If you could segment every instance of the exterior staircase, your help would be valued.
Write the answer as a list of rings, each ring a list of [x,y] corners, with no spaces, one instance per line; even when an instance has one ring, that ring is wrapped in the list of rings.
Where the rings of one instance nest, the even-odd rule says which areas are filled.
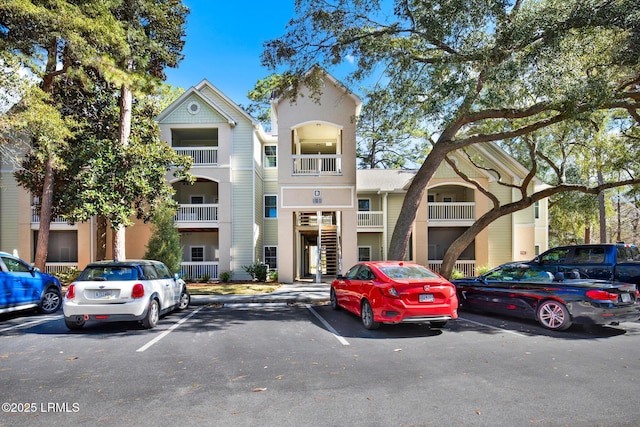
[[[338,271],[338,246],[339,244],[338,239],[337,226],[333,225],[323,225],[321,231],[321,270],[322,274],[331,275],[336,275]]]

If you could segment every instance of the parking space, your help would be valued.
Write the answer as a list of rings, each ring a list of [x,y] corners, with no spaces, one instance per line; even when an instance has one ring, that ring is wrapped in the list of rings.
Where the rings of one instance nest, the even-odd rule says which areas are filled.
[[[375,332],[364,329],[359,318],[343,310],[334,311],[327,305],[252,304],[220,307],[205,304],[163,317],[156,329],[144,330],[137,323],[88,325],[79,332],[68,332],[59,313],[51,316],[10,316],[0,320],[0,365],[3,375],[2,401],[14,404],[28,402],[38,404],[36,413],[3,412],[0,417],[0,425],[68,425],[125,423],[146,426],[150,412],[165,424],[198,425],[204,424],[253,425],[258,420],[264,425],[361,424],[364,416],[385,425],[632,425],[640,416],[637,405],[628,405],[628,397],[637,393],[640,363],[636,350],[640,344],[640,322],[629,322],[616,327],[573,327],[565,332],[546,331],[534,322],[463,312],[460,318],[437,330],[424,325],[385,325]],[[41,411],[51,403],[71,411]]]

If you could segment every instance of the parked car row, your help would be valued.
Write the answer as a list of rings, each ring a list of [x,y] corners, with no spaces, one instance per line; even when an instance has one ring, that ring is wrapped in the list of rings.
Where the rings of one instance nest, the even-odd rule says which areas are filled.
[[[612,245],[581,245],[574,247],[553,248],[531,261],[504,264],[482,275],[449,281],[425,267],[412,262],[392,261],[361,262],[353,266],[344,275],[338,274],[330,287],[330,306],[336,310],[343,308],[359,317],[365,329],[376,329],[383,324],[412,323],[427,323],[433,328],[442,328],[451,320],[458,318],[458,308],[537,320],[544,328],[562,331],[574,324],[616,324],[640,319],[640,294],[636,284],[618,280],[617,272],[625,271],[623,277],[628,277],[640,263],[627,256],[628,246]],[[185,282],[158,261],[140,260],[95,262],[88,265],[62,296],[60,283],[56,277],[41,272],[14,256],[0,252],[0,313],[37,307],[41,313],[52,313],[63,307],[65,325],[72,330],[81,329],[87,322],[138,321],[146,328],[156,327],[160,315],[176,310],[184,310],[191,303]]]
[[[120,321],[138,321],[146,328],[152,328],[156,326],[161,315],[176,310],[184,310],[190,303],[190,297],[185,282],[176,275],[172,274],[163,262],[144,260],[132,260],[120,262],[106,261],[89,264],[74,282],[69,285],[63,299],[61,283],[55,276],[43,273],[19,258],[4,252],[0,252],[0,313],[22,310],[35,309],[44,314],[54,313],[63,307],[65,325],[72,330],[79,330],[89,321],[105,322]]]
[[[448,281],[424,267],[409,262],[362,262],[349,269],[345,275],[338,275],[331,285],[330,302],[333,309],[344,308],[360,317],[365,328],[374,329],[385,323],[389,324],[407,322],[429,323],[433,327],[442,327],[450,320],[458,317],[457,308],[500,314],[536,320],[546,329],[565,331],[573,324],[616,324],[623,321],[640,319],[640,306],[638,289],[634,284],[608,280],[580,278],[580,273],[560,272],[551,273],[545,265],[530,263],[509,263],[494,269],[481,276]]]

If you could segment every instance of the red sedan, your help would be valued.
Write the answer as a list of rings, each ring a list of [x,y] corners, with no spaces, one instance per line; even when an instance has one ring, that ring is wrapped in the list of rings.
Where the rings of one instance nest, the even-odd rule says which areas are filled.
[[[338,275],[331,285],[330,300],[333,309],[344,308],[361,317],[365,329],[376,329],[383,323],[429,323],[431,327],[442,328],[449,320],[457,318],[458,303],[455,286],[442,277],[428,269],[415,263],[395,261],[379,261],[357,263],[343,275]]]

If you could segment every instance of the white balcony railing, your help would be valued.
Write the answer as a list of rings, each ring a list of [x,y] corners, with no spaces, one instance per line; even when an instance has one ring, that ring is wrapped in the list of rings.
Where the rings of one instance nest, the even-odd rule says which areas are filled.
[[[36,224],[40,223],[40,210],[36,206],[32,206],[31,209],[31,223]],[[68,222],[61,217],[57,216],[59,217],[52,218],[51,224],[69,224]]]
[[[216,279],[219,277],[218,272],[218,264],[217,260],[216,262],[181,262],[181,270],[180,274],[183,279],[188,280],[193,280],[195,281],[203,279],[206,275],[210,279]]]
[[[174,218],[174,222],[218,222],[218,204],[180,204]]]
[[[312,176],[323,175],[331,175],[335,176],[343,174],[341,165],[342,157],[341,155],[320,155],[292,155],[292,175],[308,175]]]
[[[177,154],[184,155],[188,155],[192,157],[194,166],[201,165],[218,165],[218,147],[173,147]]]
[[[357,216],[357,224],[358,228],[383,228],[384,216],[382,211],[358,211]]]
[[[69,270],[78,270],[78,262],[47,262],[45,265],[45,272],[49,274],[55,274],[65,272]]]
[[[454,220],[471,221],[475,221],[475,202],[430,202],[428,205],[428,217],[429,221],[449,221]]]
[[[475,260],[458,260],[455,265],[453,269],[462,273],[466,277],[473,277],[475,274]],[[440,272],[442,265],[442,260],[428,260],[428,268],[438,273]]]

